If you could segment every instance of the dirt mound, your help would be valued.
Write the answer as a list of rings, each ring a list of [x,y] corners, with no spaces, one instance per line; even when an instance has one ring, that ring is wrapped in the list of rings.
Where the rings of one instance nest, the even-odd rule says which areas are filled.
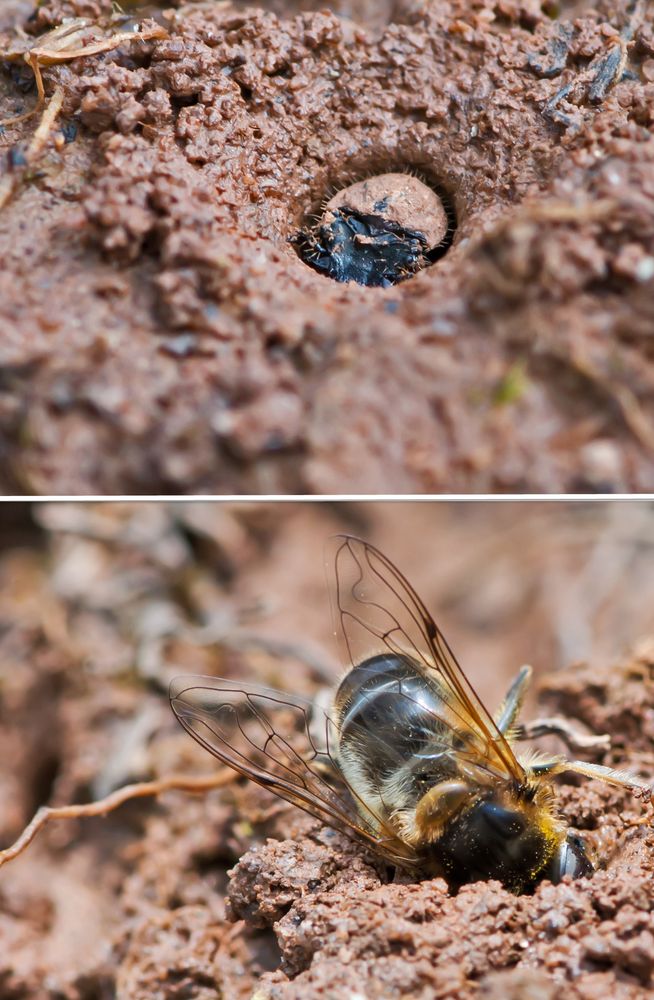
[[[654,964],[654,894],[651,890],[654,863],[651,812],[621,793],[590,783],[583,786],[563,785],[560,796],[562,815],[594,846],[601,868],[590,878],[555,886],[543,882],[532,895],[514,896],[495,883],[472,883],[452,896],[443,880],[391,883],[373,867],[361,868],[348,859],[349,846],[337,842],[331,852],[316,850],[316,842],[328,843],[322,830],[299,842],[270,843],[245,855],[232,872],[229,894],[232,915],[244,918],[249,927],[273,926],[282,956],[281,970],[265,978],[255,996],[277,1000],[349,997],[388,998],[395,996],[471,998],[479,996],[553,998],[639,997],[650,987]],[[584,717],[594,705],[597,717],[606,714],[598,692],[611,687],[613,716],[642,727],[651,726],[653,692],[651,646],[630,661],[602,672],[583,668],[562,683],[560,677],[547,681],[548,701],[557,711],[570,710],[569,688],[579,682],[586,693]],[[652,774],[654,758],[652,739],[642,741],[643,749],[618,750],[618,758],[644,774]],[[638,684],[640,702],[629,696]],[[624,734],[614,730],[618,747]]]

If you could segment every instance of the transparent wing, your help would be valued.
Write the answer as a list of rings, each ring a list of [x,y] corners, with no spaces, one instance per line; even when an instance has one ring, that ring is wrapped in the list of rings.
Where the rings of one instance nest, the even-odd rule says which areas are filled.
[[[221,761],[243,775],[331,826],[364,841],[392,863],[407,865],[416,863],[414,852],[397,838],[383,820],[370,809],[345,782],[332,756],[335,734],[334,725],[326,714],[303,699],[265,687],[218,678],[188,675],[173,679],[170,688],[171,707],[179,722],[196,741]],[[357,813],[354,802],[371,821],[368,827]]]
[[[353,536],[339,535],[333,541],[333,557],[337,630],[345,662],[356,665],[369,657],[384,651],[413,659],[446,705],[440,724],[454,730],[478,756],[479,766],[490,766],[519,782],[524,780],[524,771],[507,742],[462,671],[445,639],[422,601],[400,571],[375,547]]]

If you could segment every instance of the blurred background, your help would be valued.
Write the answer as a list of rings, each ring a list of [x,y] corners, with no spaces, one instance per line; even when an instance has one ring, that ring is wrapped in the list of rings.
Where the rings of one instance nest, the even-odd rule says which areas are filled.
[[[166,695],[169,678],[182,671],[251,677],[270,685],[309,694],[338,678],[343,669],[334,635],[324,551],[329,535],[346,530],[375,543],[399,566],[425,600],[480,695],[493,711],[520,665],[529,661],[538,675],[584,659],[601,667],[654,631],[654,504],[643,502],[374,502],[366,503],[3,503],[0,535],[0,794],[5,806],[0,815],[0,836],[5,840],[48,798],[105,794],[119,783],[152,773],[149,751],[153,738],[173,724]]]
[[[166,690],[170,677],[184,671],[252,678],[273,686],[311,695],[342,673],[333,632],[323,548],[329,536],[342,530],[357,534],[378,545],[409,578],[435,617],[480,695],[493,711],[521,663],[532,663],[537,677],[584,659],[598,666],[610,664],[654,632],[654,505],[647,502],[378,502],[198,503],[2,503],[0,524],[0,847],[10,843],[40,804],[90,801],[127,782],[173,773],[198,773],[218,765],[183,733],[170,712]],[[159,893],[162,914],[169,912],[166,877],[192,878],[185,891],[194,899],[205,891],[206,869],[175,858],[175,823],[183,824],[187,838],[211,838],[206,854],[226,853],[220,879],[213,861],[210,870],[219,899],[227,869],[251,841],[262,802],[260,791],[245,826],[239,827],[246,799],[233,798],[229,818],[206,820],[208,804],[180,796],[180,808],[161,817],[157,803],[132,804],[105,819],[52,825],[0,876],[0,940],[13,980],[0,962],[0,990],[12,982],[39,984],[35,968],[55,982],[76,981],[92,966],[96,983],[116,921],[118,887],[125,885],[146,829],[150,838],[145,866],[158,862],[137,894],[146,910]]]
[[[429,0],[261,0],[256,6],[284,18],[291,17],[304,12],[329,11],[341,18],[353,21],[363,26],[373,35],[380,34],[389,23],[410,24],[429,4]],[[144,17],[157,17],[161,10],[191,7],[194,0],[123,0],[115,6],[115,14],[123,12]],[[41,6],[34,0],[3,0],[0,4],[0,29],[13,27],[27,19],[35,8]],[[581,15],[589,8],[597,9],[598,3],[591,0],[553,0],[547,5],[548,15],[569,18]],[[87,0],[71,0],[68,9],[69,17],[73,12],[78,16],[97,16],[98,10],[105,14],[111,7],[106,0],[101,8]],[[515,0],[503,0],[498,9],[498,21],[501,26],[508,18],[518,21],[524,8]],[[253,7],[253,0],[231,0],[234,7],[243,9]]]
[[[176,667],[217,672],[228,653],[239,653],[244,670],[251,656],[253,670],[275,671],[259,657],[276,659],[282,685],[285,655],[295,652],[308,668],[309,683],[336,677],[342,669],[333,635],[324,547],[331,534],[346,530],[375,543],[396,563],[418,590],[482,693],[493,702],[521,663],[530,661],[537,671],[559,669],[580,658],[606,664],[654,626],[654,505],[648,502],[374,502],[354,503],[196,503],[3,503],[0,524],[0,677],[8,683],[7,651],[39,632],[48,649],[86,677],[128,677],[152,682]]]

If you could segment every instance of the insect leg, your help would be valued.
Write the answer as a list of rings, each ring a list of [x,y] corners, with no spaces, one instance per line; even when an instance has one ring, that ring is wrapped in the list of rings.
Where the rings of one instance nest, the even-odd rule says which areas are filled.
[[[500,732],[505,733],[514,730],[515,721],[520,713],[532,675],[532,668],[528,665],[521,667],[516,677],[512,683],[503,701],[495,715],[495,722]]]
[[[446,824],[450,820],[459,812],[472,796],[471,788],[466,782],[454,780],[438,782],[419,800],[415,813],[415,822],[422,835],[430,841],[436,840]]]
[[[512,739],[519,741],[531,740],[546,735],[556,735],[562,740],[570,751],[574,753],[593,750],[610,748],[610,737],[606,735],[584,734],[575,729],[567,720],[557,717],[546,717],[523,723],[516,722],[522,708],[529,684],[532,677],[532,668],[526,664],[520,670],[512,683],[502,704],[495,715],[496,724],[502,733],[509,733]]]
[[[595,778],[615,787],[625,787],[636,793],[647,802],[652,796],[652,788],[650,784],[628,772],[615,769],[602,765],[579,761],[569,761],[561,757],[535,762],[529,766],[529,771],[535,776],[551,776],[567,772],[576,773],[591,778]]]
[[[587,750],[610,749],[611,741],[609,734],[598,735],[582,733],[575,729],[566,719],[555,717],[537,719],[516,725],[513,730],[514,739],[522,741],[530,740],[547,735],[554,735],[560,738],[571,752],[578,752]]]

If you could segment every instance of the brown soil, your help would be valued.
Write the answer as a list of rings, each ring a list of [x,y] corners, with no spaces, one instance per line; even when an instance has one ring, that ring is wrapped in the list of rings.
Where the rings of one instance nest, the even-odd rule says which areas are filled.
[[[36,164],[20,159],[39,119],[8,127],[0,138],[15,192],[0,213],[0,424],[3,490],[78,494],[129,492],[326,492],[651,490],[654,486],[653,387],[649,342],[654,323],[653,51],[652,0],[609,0],[544,11],[536,0],[387,0],[342,0],[330,12],[304,11],[310,0],[277,0],[270,8],[197,3],[153,13],[169,35],[44,70],[47,92],[63,87],[63,112]],[[452,247],[437,263],[391,289],[341,284],[313,271],[288,242],[338,190],[368,175],[415,171],[445,196],[457,215]],[[107,17],[111,0],[46,0],[24,24],[31,37],[59,24],[64,15]],[[0,117],[33,107],[29,68],[12,61],[0,79]],[[28,10],[17,0],[9,8],[20,25]],[[14,49],[17,37],[6,28],[0,47]]]
[[[415,581],[489,704],[496,705],[519,663],[531,659],[541,680],[543,706],[614,736],[610,759],[649,775],[654,771],[654,651],[646,640],[628,657],[617,658],[625,626],[632,639],[650,629],[652,508],[644,505],[516,505],[164,506],[126,505],[8,507],[0,540],[0,839],[8,845],[41,802],[90,801],[130,781],[166,774],[211,772],[216,763],[176,725],[166,699],[167,678],[184,670],[256,679],[310,695],[336,674],[320,553],[324,538],[335,529],[353,528],[383,547]],[[14,1000],[36,997],[70,1000],[104,997],[216,1000],[411,997],[560,998],[641,997],[651,989],[654,964],[654,839],[643,803],[593,782],[560,784],[561,811],[596,849],[602,867],[590,880],[539,888],[533,896],[514,897],[495,884],[470,884],[453,897],[440,880],[417,883],[391,873],[357,846],[252,785],[236,782],[201,798],[176,793],[132,803],[102,819],[53,824],[15,861],[0,870],[0,995]],[[545,675],[544,669],[566,663],[573,649],[589,652],[591,663]]]

